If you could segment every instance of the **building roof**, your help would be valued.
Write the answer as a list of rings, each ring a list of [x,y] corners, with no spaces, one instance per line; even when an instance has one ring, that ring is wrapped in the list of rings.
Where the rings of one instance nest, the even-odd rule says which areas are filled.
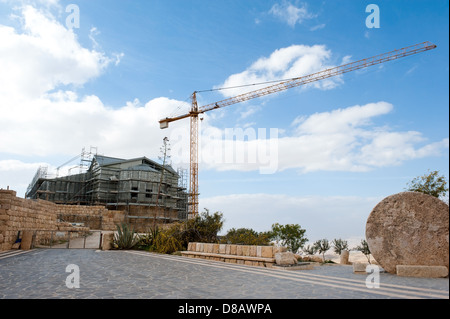
[[[107,166],[113,164],[119,163],[125,161],[124,159],[117,158],[104,156],[102,155],[94,155],[94,160],[101,166]]]
[[[109,157],[101,155],[94,155],[94,157],[91,164],[90,169],[93,167],[94,161],[101,167],[105,167],[113,165],[122,164],[129,164],[129,167],[122,167],[122,169],[135,170],[141,170],[159,172],[162,168],[164,166],[146,157],[142,157],[131,159],[124,159],[112,157]],[[168,171],[174,174],[179,174],[169,165],[165,165],[164,168]]]

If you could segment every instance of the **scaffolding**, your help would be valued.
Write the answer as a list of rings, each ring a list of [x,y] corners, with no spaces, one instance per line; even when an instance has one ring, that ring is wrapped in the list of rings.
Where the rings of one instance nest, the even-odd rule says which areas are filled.
[[[27,189],[26,198],[33,199],[42,199],[60,204],[73,205],[100,205],[112,210],[125,210],[129,222],[133,224],[148,224],[151,220],[166,223],[187,219],[188,199],[186,180],[187,180],[187,172],[180,169],[176,171],[169,165],[162,165],[145,157],[127,160],[99,155],[95,152],[82,150],[80,166],[80,173],[63,177],[49,178],[47,168],[40,168]]]

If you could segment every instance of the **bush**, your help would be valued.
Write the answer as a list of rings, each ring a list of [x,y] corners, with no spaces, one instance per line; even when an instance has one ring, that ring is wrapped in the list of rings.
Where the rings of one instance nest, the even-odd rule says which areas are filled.
[[[140,249],[152,251],[155,250],[156,244],[156,240],[160,232],[159,227],[156,225],[148,230],[147,233],[144,234],[140,236],[140,240],[136,246]]]
[[[155,251],[159,253],[167,254],[171,254],[182,249],[182,246],[180,241],[169,232],[171,231],[163,231],[158,234],[158,235],[156,239],[155,246]]]
[[[258,232],[252,229],[245,228],[241,228],[237,229],[233,228],[228,231],[226,235],[221,238],[220,243],[229,244],[255,245],[270,245],[270,234],[266,232]]]
[[[223,225],[223,215],[218,212],[211,214],[206,210],[195,218],[189,220],[185,223],[179,223],[171,225],[169,228],[162,230],[157,227],[149,229],[149,230],[146,234],[142,235],[138,247],[141,249],[167,254],[172,254],[180,250],[187,249],[188,243],[191,242],[218,242],[218,238],[217,234],[221,229]]]

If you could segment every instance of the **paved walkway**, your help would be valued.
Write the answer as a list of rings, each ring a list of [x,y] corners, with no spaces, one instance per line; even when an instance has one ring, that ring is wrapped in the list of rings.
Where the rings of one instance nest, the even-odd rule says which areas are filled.
[[[313,270],[290,271],[247,266],[174,256],[153,254],[140,251],[114,251],[51,249],[38,249],[27,252],[0,253],[0,299],[136,299],[233,299],[237,300],[250,299],[396,299],[422,298],[449,299],[449,278],[407,278],[380,272],[380,288],[366,288],[366,275],[354,274],[351,266],[331,265],[317,267]],[[67,265],[78,265],[80,288],[69,289],[66,285],[66,278],[74,275],[73,268],[66,272]]]

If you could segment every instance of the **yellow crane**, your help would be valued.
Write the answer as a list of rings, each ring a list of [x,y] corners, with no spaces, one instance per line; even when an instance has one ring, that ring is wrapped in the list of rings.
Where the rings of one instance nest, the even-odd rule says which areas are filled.
[[[198,183],[198,118],[200,114],[231,105],[285,90],[339,75],[371,66],[391,61],[433,49],[437,46],[427,41],[392,51],[377,55],[371,57],[328,69],[308,75],[281,81],[263,88],[252,91],[199,107],[197,103],[196,90],[191,97],[191,110],[187,113],[183,115],[172,117],[167,117],[159,121],[161,130],[169,127],[169,123],[190,117],[190,166],[189,213],[195,217],[198,213],[198,198],[199,194]]]

